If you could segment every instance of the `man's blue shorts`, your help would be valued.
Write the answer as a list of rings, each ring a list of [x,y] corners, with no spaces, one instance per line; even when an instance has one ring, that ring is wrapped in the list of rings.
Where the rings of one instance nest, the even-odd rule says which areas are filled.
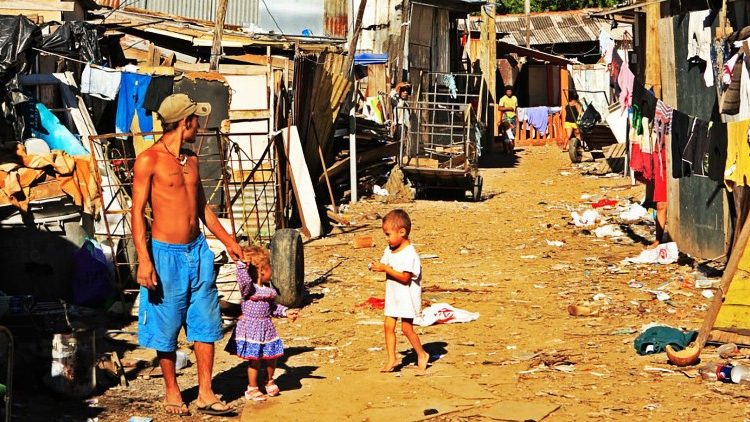
[[[188,244],[172,244],[151,240],[151,257],[159,280],[155,290],[151,290],[141,287],[140,291],[138,340],[141,346],[164,352],[176,351],[178,334],[181,327],[185,327],[187,340],[210,343],[220,340],[223,336],[219,305],[218,292],[214,279],[214,255],[209,248],[204,235],[200,234],[195,240]]]

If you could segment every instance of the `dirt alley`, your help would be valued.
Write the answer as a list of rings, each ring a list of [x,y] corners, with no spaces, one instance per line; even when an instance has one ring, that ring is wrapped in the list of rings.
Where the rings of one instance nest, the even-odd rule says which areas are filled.
[[[698,329],[708,302],[697,290],[679,287],[682,279],[694,271],[689,265],[621,266],[621,259],[641,253],[644,243],[623,244],[597,238],[569,224],[570,210],[591,208],[580,199],[583,193],[598,198],[641,200],[643,186],[629,187],[627,179],[586,177],[571,167],[566,154],[551,146],[520,149],[514,167],[484,169],[484,201],[476,202],[422,200],[391,206],[367,199],[350,207],[346,214],[358,229],[333,230],[332,236],[305,244],[306,279],[312,300],[295,323],[277,319],[277,326],[289,352],[276,375],[283,394],[264,403],[243,403],[241,396],[247,381],[243,364],[222,350],[226,339],[217,347],[214,389],[242,409],[237,417],[210,420],[419,420],[429,408],[440,412],[432,417],[444,420],[481,420],[486,406],[507,401],[559,406],[546,420],[615,420],[657,418],[664,420],[704,420],[720,414],[724,420],[750,419],[750,408],[744,386],[702,383],[693,369],[683,373],[666,363],[666,355],[637,356],[632,343],[643,325],[653,322]],[[372,218],[397,206],[406,209],[413,219],[412,242],[420,254],[435,254],[437,258],[423,259],[424,301],[445,302],[482,315],[476,322],[418,328],[422,341],[434,360],[427,376],[415,377],[413,355],[405,355],[405,366],[399,373],[379,374],[384,359],[381,311],[356,306],[371,297],[383,297],[382,275],[367,272],[367,260],[379,258],[385,245],[379,221]],[[157,406],[163,386],[160,378],[133,380],[129,390],[112,389],[99,397],[99,420],[124,420],[133,415],[151,416],[158,420],[204,421],[200,413],[188,418],[167,417]],[[588,301],[601,292],[600,316],[574,317],[567,314],[567,305]],[[195,366],[185,369],[179,379],[188,400],[195,400]],[[655,300],[646,290],[669,283],[673,306]],[[372,234],[377,245],[369,249],[353,249],[351,242],[354,234]],[[405,353],[409,343],[400,335],[397,348]],[[540,361],[570,363],[552,368],[539,365]],[[545,240],[565,241],[562,247],[549,246]],[[627,286],[633,280],[644,285],[641,290]]]

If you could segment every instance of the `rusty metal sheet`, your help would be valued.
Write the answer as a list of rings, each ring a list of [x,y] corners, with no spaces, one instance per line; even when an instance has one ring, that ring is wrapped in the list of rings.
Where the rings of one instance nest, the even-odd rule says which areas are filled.
[[[348,5],[346,0],[324,0],[324,21],[325,35],[329,37],[345,38],[347,36],[348,24]]]

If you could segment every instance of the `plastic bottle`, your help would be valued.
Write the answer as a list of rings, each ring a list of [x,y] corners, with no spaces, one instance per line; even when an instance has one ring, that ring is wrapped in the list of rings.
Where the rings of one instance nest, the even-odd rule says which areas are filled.
[[[704,380],[730,382],[731,380],[731,372],[733,367],[731,364],[713,363],[708,363],[699,369],[699,373]]]
[[[720,346],[716,350],[720,357],[724,359],[728,358],[737,354],[739,349],[737,345],[733,343],[728,343]]]
[[[745,366],[741,365],[736,365],[732,368],[730,377],[732,382],[736,384],[750,384],[750,367]]]

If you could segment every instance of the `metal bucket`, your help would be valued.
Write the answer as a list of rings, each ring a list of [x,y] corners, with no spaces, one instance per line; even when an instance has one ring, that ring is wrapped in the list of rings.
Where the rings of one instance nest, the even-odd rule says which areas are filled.
[[[78,397],[90,395],[96,389],[96,367],[95,338],[93,330],[82,330],[69,333],[57,333],[53,335],[51,351],[52,362],[50,371],[45,380],[46,384],[54,391],[67,396]]]

